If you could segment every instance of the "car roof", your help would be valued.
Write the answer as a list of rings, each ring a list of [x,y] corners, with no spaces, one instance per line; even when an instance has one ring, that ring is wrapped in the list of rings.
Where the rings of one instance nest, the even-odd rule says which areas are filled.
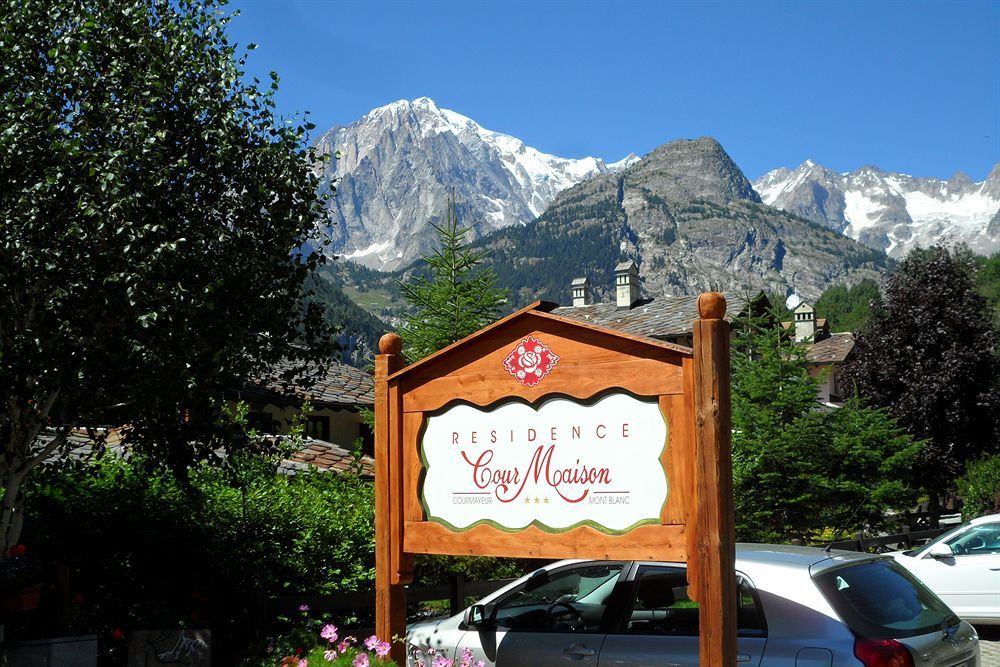
[[[989,515],[986,515],[971,519],[968,523],[972,525],[976,525],[984,523],[996,522],[1000,522],[1000,514],[993,514]]]
[[[826,552],[822,548],[787,545],[737,543],[736,548],[737,567],[745,567],[751,564],[757,564],[782,567],[811,569],[815,571],[856,561],[870,560],[876,557],[871,554],[832,549]]]
[[[873,554],[833,549],[826,551],[819,547],[750,543],[736,543],[736,559],[738,568],[751,564],[808,569],[819,564],[824,564],[823,570],[827,566],[836,566],[856,561],[872,560],[879,557]],[[545,569],[582,562],[588,562],[587,559],[569,559],[556,562],[542,568]]]

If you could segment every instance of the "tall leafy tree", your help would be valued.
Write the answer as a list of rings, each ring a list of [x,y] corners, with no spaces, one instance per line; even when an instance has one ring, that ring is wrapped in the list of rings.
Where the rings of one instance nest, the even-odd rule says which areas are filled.
[[[305,304],[302,284],[321,257],[302,248],[316,247],[315,222],[322,214],[312,153],[304,141],[309,124],[275,117],[276,74],[268,85],[245,81],[244,58],[226,38],[227,17],[217,0],[4,0],[0,33],[0,275],[0,477],[3,485],[0,548],[16,542],[21,529],[21,490],[29,472],[64,444],[74,426],[124,425],[128,443],[178,471],[215,450],[223,391],[241,385],[265,364],[325,351],[320,311]]]
[[[856,285],[851,287],[841,284],[832,286],[825,290],[815,304],[816,311],[822,314],[828,320],[831,330],[836,332],[859,331],[871,317],[873,307],[878,307],[881,297],[878,285],[874,280],[865,279]]]
[[[444,224],[431,223],[437,231],[441,247],[424,259],[430,275],[418,275],[409,282],[400,282],[402,296],[416,310],[407,316],[400,332],[404,344],[403,353],[411,361],[416,361],[453,343],[495,321],[507,302],[506,291],[496,287],[496,277],[491,269],[481,267],[485,253],[473,250],[463,242],[468,229],[459,225],[454,201],[450,199]]]
[[[811,374],[806,360],[806,347],[784,335],[780,329],[752,317],[737,320],[732,363],[732,395],[734,494],[738,538],[751,541],[786,541],[792,538],[817,539],[829,529],[883,526],[887,509],[904,507],[916,497],[907,481],[909,466],[921,446],[897,427],[893,419],[882,410],[865,407],[856,400],[833,412],[817,403],[818,379]]]
[[[997,448],[998,422],[1000,418],[1000,362],[997,355],[997,335],[986,300],[974,288],[971,256],[939,246],[911,251],[888,281],[882,305],[858,336],[852,359],[841,376],[845,386],[877,405],[886,407],[911,434],[928,442],[915,464],[914,472],[929,495],[931,511],[936,517],[940,495],[952,489],[966,462]]]

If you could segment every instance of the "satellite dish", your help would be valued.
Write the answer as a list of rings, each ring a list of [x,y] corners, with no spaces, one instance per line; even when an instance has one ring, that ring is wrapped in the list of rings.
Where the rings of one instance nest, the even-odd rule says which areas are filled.
[[[802,303],[802,299],[797,294],[793,293],[786,298],[785,305],[787,309],[793,311]]]

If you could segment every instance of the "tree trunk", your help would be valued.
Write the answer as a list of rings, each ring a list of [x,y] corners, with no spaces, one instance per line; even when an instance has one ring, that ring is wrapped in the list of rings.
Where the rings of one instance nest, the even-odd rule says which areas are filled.
[[[931,491],[929,495],[928,506],[928,517],[930,528],[934,529],[938,528],[941,514],[941,508],[940,497],[936,491]]]
[[[43,447],[33,449],[43,427],[48,421],[50,412],[60,393],[60,389],[54,389],[39,404],[41,409],[26,414],[19,408],[16,400],[9,401],[6,416],[8,422],[6,450],[0,458],[0,479],[3,485],[3,499],[0,505],[0,558],[6,558],[11,547],[18,543],[23,526],[23,483],[29,472],[43,462],[66,441],[69,432],[76,424],[69,424],[57,428],[52,440]]]

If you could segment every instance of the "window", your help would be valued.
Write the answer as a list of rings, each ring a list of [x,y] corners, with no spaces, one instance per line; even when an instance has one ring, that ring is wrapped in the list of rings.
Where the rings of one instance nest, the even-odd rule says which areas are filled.
[[[855,634],[873,639],[904,638],[926,634],[957,623],[958,619],[940,600],[915,578],[893,561],[878,560],[824,572],[816,577],[820,590]]]
[[[519,589],[496,605],[492,613],[497,627],[513,630],[559,632],[597,632],[601,625],[609,598],[620,576],[622,568],[622,563],[594,563],[575,566],[554,572],[540,571],[533,576]]]
[[[263,411],[251,411],[247,416],[247,421],[249,425],[259,433],[264,434],[273,434],[277,432],[277,427],[275,422],[269,414]]]
[[[305,434],[311,438],[328,442],[330,438],[330,421],[329,417],[323,416],[309,416],[305,426]]]
[[[626,632],[634,634],[661,634],[697,636],[699,632],[699,605],[688,597],[686,575],[682,569],[665,570],[661,568],[653,569],[640,570],[630,613],[627,621]]]
[[[952,549],[953,553],[957,556],[964,555],[979,555],[1000,554],[1000,524],[994,523],[975,525],[965,532],[945,541]]]
[[[686,572],[681,568],[667,568],[650,566],[639,570],[629,611],[626,617],[624,632],[630,634],[643,634],[689,636],[699,636],[699,604],[689,598]],[[766,636],[766,626],[755,591],[749,582],[743,576],[737,576],[737,584],[739,604],[737,615],[738,632],[740,636]]]

